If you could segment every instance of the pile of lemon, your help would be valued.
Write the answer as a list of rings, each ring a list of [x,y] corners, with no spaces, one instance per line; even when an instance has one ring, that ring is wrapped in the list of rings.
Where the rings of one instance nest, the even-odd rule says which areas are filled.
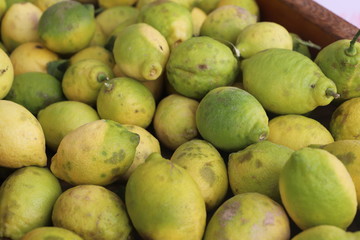
[[[61,239],[112,240],[131,239],[218,240],[222,239],[265,240],[360,240],[357,216],[360,196],[360,45],[357,41],[360,31],[351,39],[342,39],[314,51],[309,48],[318,46],[301,38],[275,22],[261,21],[261,12],[255,0],[0,0],[1,41],[0,46],[0,239],[22,240]]]

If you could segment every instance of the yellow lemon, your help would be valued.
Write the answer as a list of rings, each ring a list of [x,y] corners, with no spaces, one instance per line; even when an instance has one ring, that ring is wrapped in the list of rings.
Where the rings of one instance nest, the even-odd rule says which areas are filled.
[[[342,162],[334,155],[324,150],[306,147],[294,152],[281,170],[279,181],[279,187],[282,202],[288,214],[298,227],[303,230],[320,225],[333,225],[345,229],[351,224],[357,211],[357,203],[355,186],[349,173]]]
[[[9,57],[1,48],[0,50],[0,99],[2,99],[7,95],[11,88],[13,82],[14,76],[14,70],[13,65],[10,58]]]
[[[50,168],[54,175],[67,182],[74,185],[86,184],[107,185],[112,183],[119,179],[128,169],[131,165],[134,159],[137,145],[139,144],[139,135],[129,131],[117,122],[110,120],[98,120],[83,125],[65,135],[59,145],[57,152],[52,158]]]
[[[0,148],[0,166],[4,167],[15,168],[32,165],[45,166],[47,162],[47,157],[45,151],[45,135],[39,122],[31,112],[21,105],[11,101],[5,100],[0,100],[0,137],[1,141]]]
[[[282,115],[272,118],[269,122],[269,132],[268,140],[274,143],[286,146],[292,149],[297,150],[303,147],[308,146],[312,144],[327,144],[335,141],[334,140],[329,130],[319,122],[317,120],[301,115],[290,114],[288,115]]]
[[[29,2],[33,3],[35,5],[43,11],[44,11],[49,7],[56,3],[60,2],[61,1],[68,1],[66,0],[29,0]]]
[[[81,237],[72,231],[63,228],[51,226],[47,226],[49,227],[38,227],[27,233],[20,239],[23,240],[44,240],[54,238],[61,240],[84,240]]]
[[[96,59],[101,61],[107,65],[111,68],[113,68],[115,64],[114,55],[113,57],[112,52],[101,46],[90,46],[88,47],[83,49],[77,52],[73,55],[70,58],[70,65],[71,65],[79,61],[86,59]]]
[[[198,36],[200,35],[200,31],[201,27],[207,16],[207,15],[201,8],[195,7],[191,10],[191,17],[193,25],[193,36]]]

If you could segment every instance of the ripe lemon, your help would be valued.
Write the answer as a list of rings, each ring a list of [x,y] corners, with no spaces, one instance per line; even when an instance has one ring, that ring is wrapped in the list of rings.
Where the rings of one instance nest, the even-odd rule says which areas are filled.
[[[100,119],[95,109],[88,105],[87,104],[75,101],[61,101],[52,104],[41,110],[39,112],[37,116],[38,120],[40,123],[45,134],[46,144],[52,151],[56,151],[60,142],[66,134],[84,124],[90,122]]]
[[[356,97],[345,101],[338,106],[332,114],[329,125],[329,129],[335,140],[340,140],[349,139],[360,140],[360,121],[359,123],[360,115],[360,97]]]
[[[8,93],[9,92],[13,82],[14,76],[14,72],[13,65],[8,55],[1,49],[0,50],[0,99],[3,99]]]
[[[324,150],[305,147],[294,152],[284,166],[280,174],[279,183],[280,194],[282,202],[287,212],[296,225],[303,230],[312,227],[320,225],[333,225],[345,229],[351,224],[357,211],[357,203],[355,186],[349,173],[342,162],[334,155]]]
[[[194,7],[191,11],[191,15],[193,26],[193,36],[198,36],[200,35],[200,31],[201,27],[207,16],[207,14],[201,9],[197,7]]]
[[[15,168],[32,165],[45,166],[47,162],[47,157],[45,151],[45,135],[39,122],[31,112],[21,105],[8,100],[0,100],[0,137],[1,141],[0,148],[0,166],[4,167]]]
[[[290,148],[267,141],[261,141],[263,142],[254,143],[244,149],[237,152],[234,152],[229,155],[228,168],[229,181],[232,191],[235,195],[248,192],[257,192],[265,195],[280,203],[281,202],[278,183],[281,170],[294,151]]]
[[[352,238],[353,234],[354,233],[347,232],[340,228],[335,226],[329,225],[320,225],[305,230],[301,232],[292,238],[291,240],[348,240],[355,239],[356,238]]]
[[[196,113],[199,103],[198,101],[190,98],[185,97],[181,95],[175,94],[171,94],[161,100],[158,104],[155,113],[153,121],[153,125],[156,135],[160,142],[170,149],[174,150],[182,144],[198,136],[198,132],[196,124]]]
[[[193,139],[182,144],[175,150],[170,159],[174,163],[184,168],[193,178],[199,187],[205,202],[207,211],[211,211],[217,208],[225,198],[228,188],[228,181],[226,165],[223,158],[215,147],[207,141],[198,139]]]
[[[47,227],[38,227],[27,233],[20,239],[23,240],[40,240],[55,239],[64,240],[62,239],[73,240],[82,240],[84,239],[72,231],[68,230],[64,228],[49,226]]]
[[[123,77],[118,78],[114,78],[102,85],[97,98],[97,110],[101,118],[114,120],[122,124],[127,124],[136,125],[145,128],[149,126],[152,121],[155,111],[155,100],[150,90],[138,81],[131,78]]]
[[[61,1],[68,1],[66,0],[29,0],[29,2],[33,3],[35,5],[43,11],[44,11],[49,7],[56,3],[60,2]]]
[[[101,46],[90,46],[88,47],[83,49],[77,52],[73,55],[70,58],[70,65],[71,65],[79,61],[86,59],[96,59],[101,61],[107,65],[111,68],[113,68],[115,64],[114,55],[113,57],[112,52]]]
[[[39,72],[48,73],[47,65],[51,62],[59,60],[59,56],[51,50],[47,49],[44,45],[39,42],[28,42],[20,45],[11,52],[10,57],[14,70],[14,74],[16,75],[28,72]]]
[[[219,1],[218,2],[217,7],[220,7],[226,5],[234,5],[239,6],[247,10],[259,18],[260,16],[259,7],[256,1],[257,0],[221,0]]]
[[[131,165],[134,159],[137,145],[139,144],[139,135],[129,131],[117,122],[110,120],[98,120],[83,125],[65,135],[59,145],[57,152],[52,158],[50,168],[54,175],[67,182],[74,185],[86,184],[107,185],[112,183],[119,179],[128,169]]]
[[[132,6],[135,2],[136,4],[137,0],[98,0],[98,3],[100,7],[105,8],[112,8],[118,6]]]
[[[271,119],[269,122],[269,126],[270,132],[268,138],[269,141],[286,146],[292,149],[297,150],[303,147],[305,147],[311,144],[327,144],[335,141],[334,140],[329,130],[323,126],[320,122],[311,118],[300,115],[291,114],[287,115],[280,115]]]

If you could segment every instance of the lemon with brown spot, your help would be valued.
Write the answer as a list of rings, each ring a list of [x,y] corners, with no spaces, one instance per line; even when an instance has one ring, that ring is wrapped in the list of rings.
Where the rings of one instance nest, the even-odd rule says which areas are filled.
[[[10,58],[9,57],[1,48],[0,50],[0,99],[2,99],[7,95],[11,88],[13,82],[14,76],[14,70],[13,65]]]
[[[137,145],[139,144],[139,135],[129,131],[117,122],[110,120],[98,120],[83,125],[65,135],[60,144],[56,153],[52,158],[50,168],[54,175],[67,182],[74,185],[86,184],[105,185],[111,184],[120,178],[128,169],[131,165],[134,159]]]
[[[296,225],[302,230],[321,225],[332,225],[343,229],[347,229],[354,219],[357,211],[357,202],[355,186],[351,176],[342,162],[334,155],[325,150],[305,147],[294,152],[281,170],[279,181],[279,187],[282,202],[287,212]]]
[[[8,100],[0,100],[0,137],[2,140],[0,146],[0,166],[4,167],[15,168],[32,165],[41,166],[45,166],[47,162],[47,158],[45,150],[45,135],[39,122],[31,112],[21,105]]]
[[[206,205],[207,211],[211,211],[217,208],[225,198],[228,188],[228,182],[227,169],[224,160],[217,149],[207,141],[198,139],[193,139],[182,144],[174,151],[170,159],[173,162],[184,168],[193,178],[199,187]]]

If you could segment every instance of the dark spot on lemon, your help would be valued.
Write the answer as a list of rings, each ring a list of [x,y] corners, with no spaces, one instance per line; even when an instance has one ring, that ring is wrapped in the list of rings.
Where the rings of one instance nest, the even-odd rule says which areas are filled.
[[[342,161],[344,164],[345,165],[352,164],[356,158],[356,157],[355,153],[352,152],[348,152],[348,153],[337,155],[336,155],[338,159]]]
[[[252,151],[249,151],[244,154],[241,154],[238,159],[239,162],[242,163],[248,161],[250,161],[252,159],[253,155]]]
[[[100,176],[101,178],[105,178],[107,175],[104,173],[103,172]]]
[[[257,159],[255,162],[256,169],[257,168],[263,167],[261,166],[263,165],[261,161]]]
[[[203,179],[211,186],[215,183],[216,177],[216,176],[212,168],[205,166],[200,169],[200,174]]]
[[[124,160],[126,155],[124,150],[122,148],[120,151],[116,152],[113,153],[112,156],[104,161],[105,163],[114,164],[120,163],[120,162]]]
[[[121,170],[120,168],[113,168],[112,170],[111,168],[111,173],[115,175],[119,173]]]
[[[102,151],[101,153],[104,157],[105,155],[106,157],[107,153],[106,151]]]
[[[209,67],[205,64],[199,64],[198,67],[200,70],[207,70],[208,68]]]

